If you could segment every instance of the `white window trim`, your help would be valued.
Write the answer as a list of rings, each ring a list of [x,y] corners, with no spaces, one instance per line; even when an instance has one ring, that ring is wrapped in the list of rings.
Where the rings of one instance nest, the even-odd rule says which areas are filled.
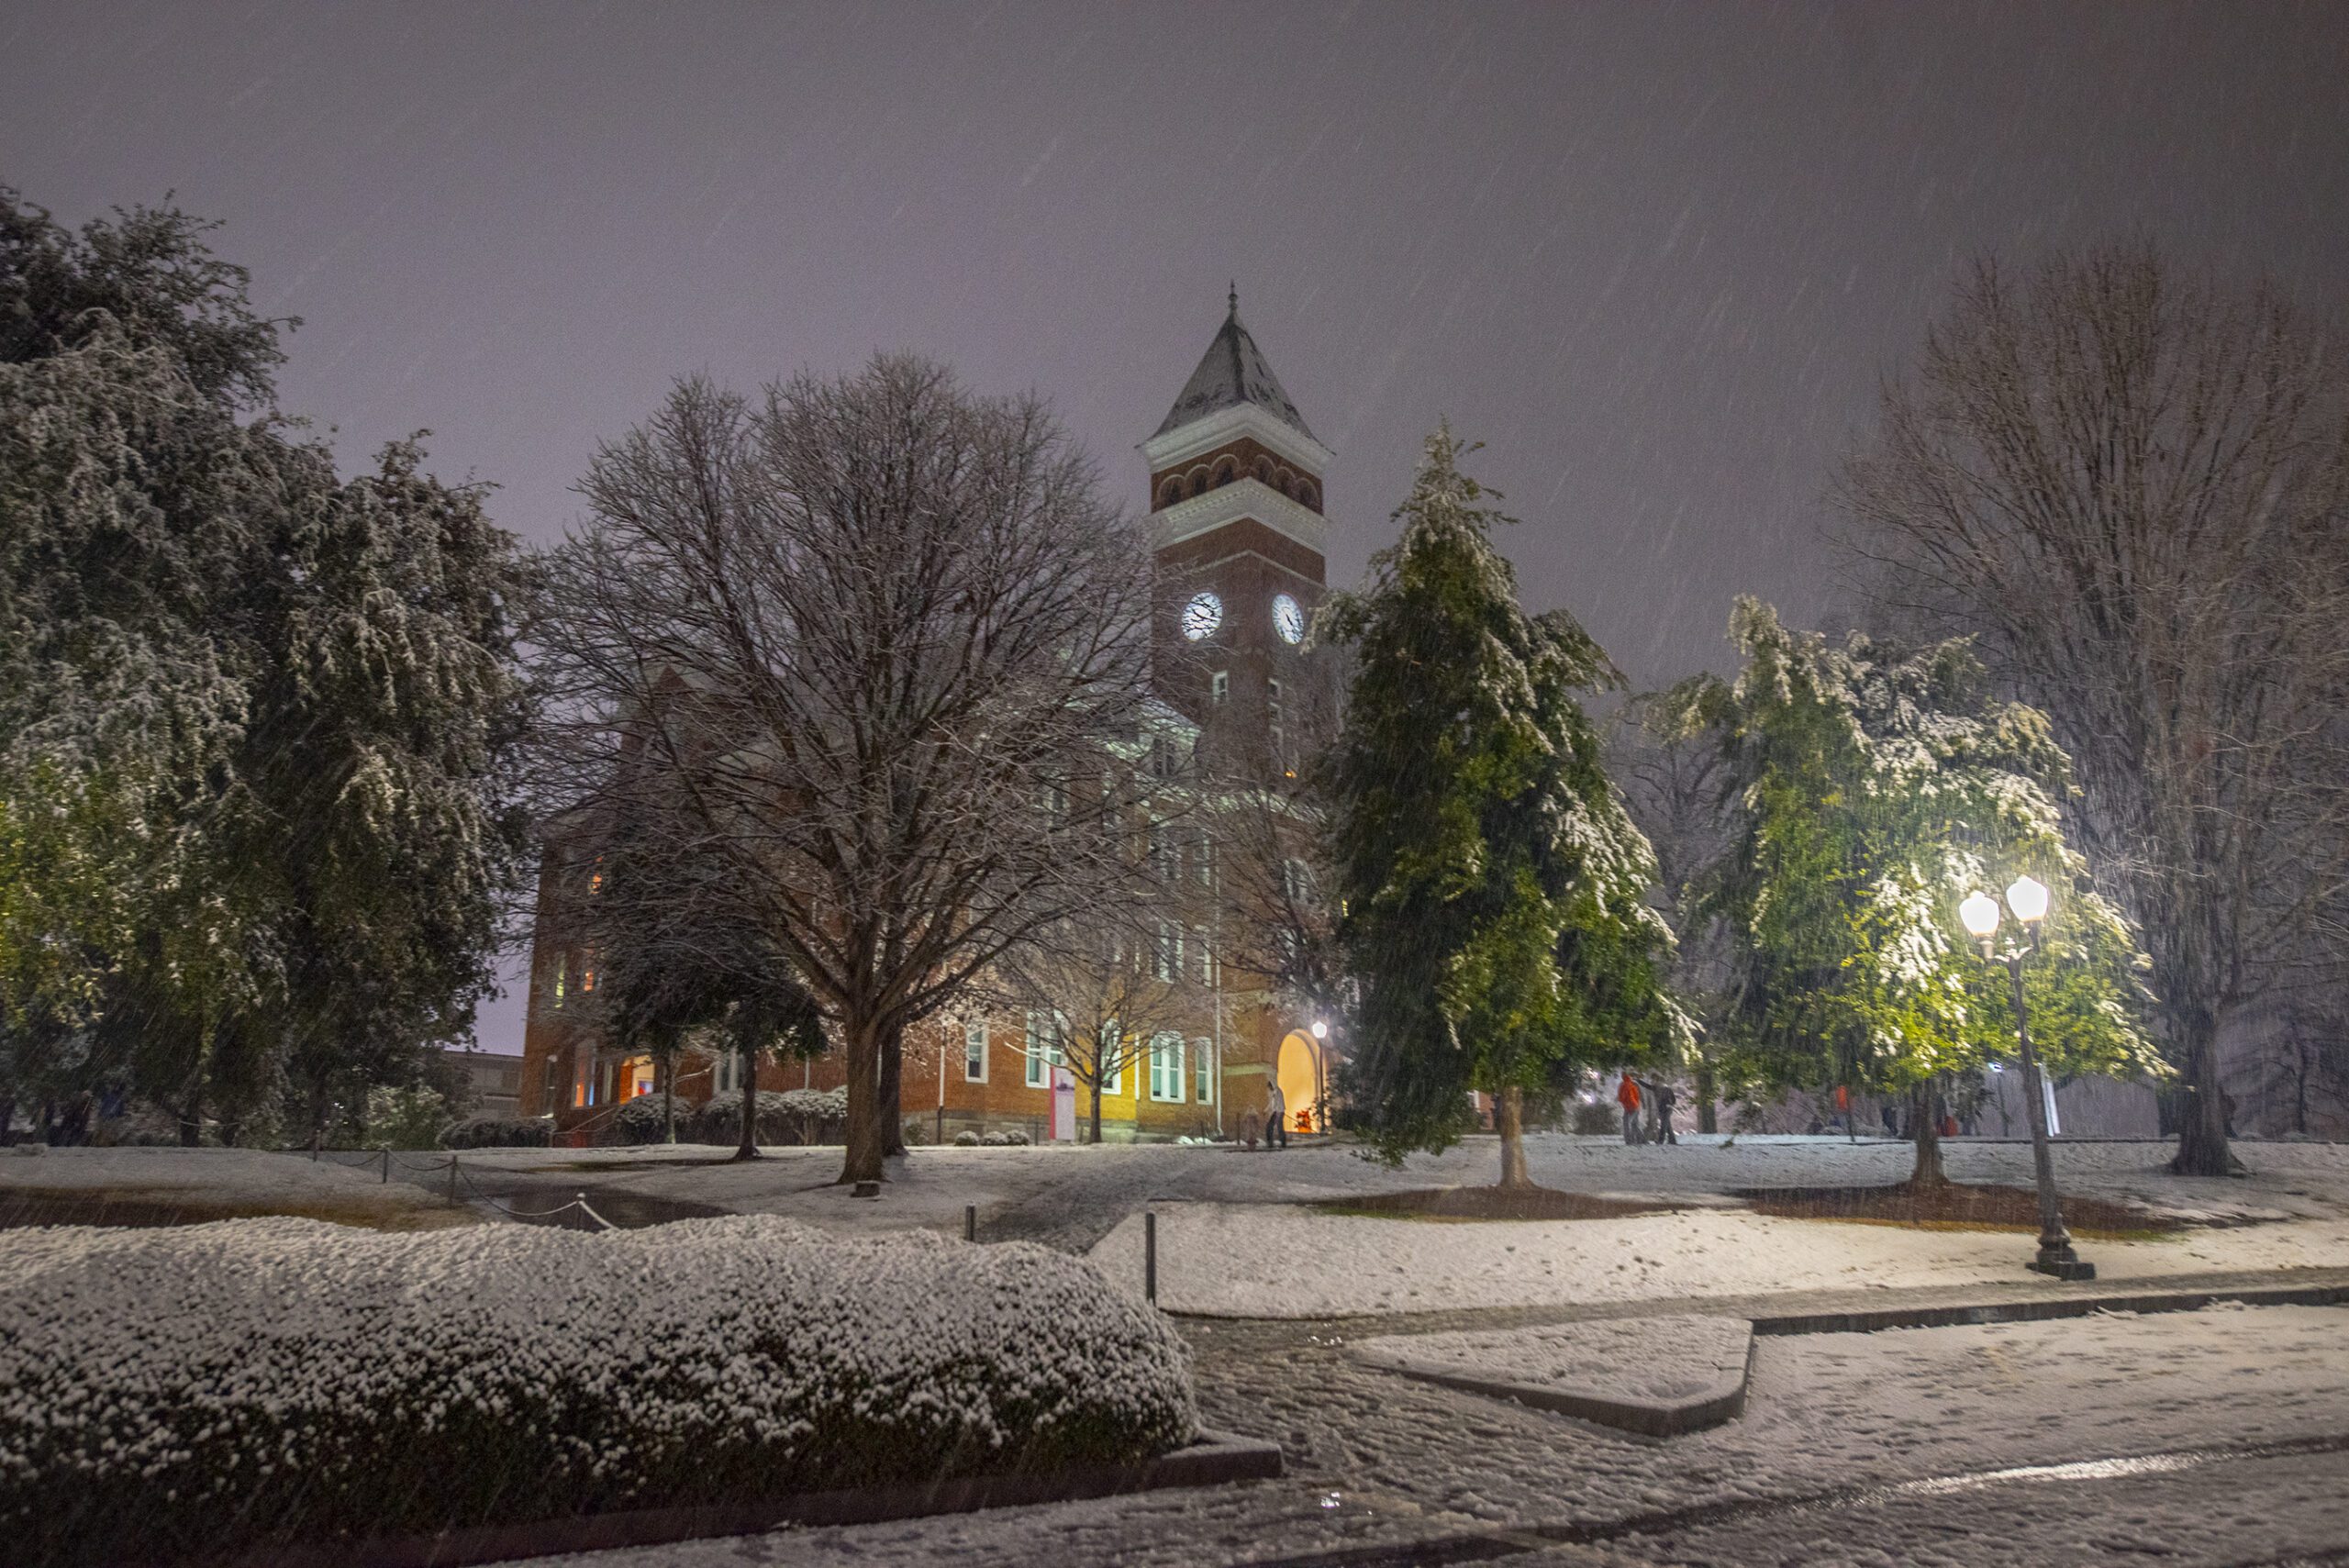
[[[1207,1037],[1197,1037],[1190,1041],[1194,1057],[1193,1071],[1194,1074],[1193,1090],[1196,1103],[1204,1106],[1214,1104],[1216,1079],[1213,1041]]]
[[[1152,1036],[1150,1050],[1150,1098],[1158,1103],[1185,1103],[1186,1062],[1185,1040],[1177,1031],[1162,1031]],[[1162,1083],[1172,1084],[1172,1093],[1162,1091]]]
[[[965,1083],[987,1084],[990,1054],[988,1026],[985,1020],[966,1024],[963,1032],[963,1076]],[[977,1047],[978,1071],[974,1075],[971,1071],[972,1048],[974,1041]]]

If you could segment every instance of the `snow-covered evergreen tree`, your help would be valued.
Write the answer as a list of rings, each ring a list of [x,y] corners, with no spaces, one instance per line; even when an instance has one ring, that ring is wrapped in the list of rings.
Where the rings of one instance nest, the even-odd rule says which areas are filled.
[[[1600,769],[1601,740],[1577,699],[1611,677],[1604,653],[1564,611],[1531,617],[1519,607],[1513,573],[1489,536],[1502,517],[1458,464],[1466,449],[1444,428],[1430,438],[1394,546],[1374,557],[1368,587],[1328,602],[1316,633],[1354,651],[1345,724],[1329,763],[1341,941],[1360,992],[1343,1092],[1356,1123],[1386,1158],[1448,1146],[1464,1129],[1471,1089],[1495,1095],[1503,1140],[1502,1185],[1525,1184],[1520,1118],[1525,1095],[1563,1094],[1586,1068],[1669,1053],[1686,1024],[1657,979],[1671,935],[1644,900],[1656,876],[1653,855]]]
[[[376,472],[342,483],[327,450],[265,411],[277,336],[244,302],[243,274],[204,250],[201,226],[175,213],[131,212],[72,235],[0,191],[0,861],[12,874],[0,902],[0,1028],[8,1082],[42,1094],[125,1082],[179,1111],[191,1137],[211,1094],[234,1126],[295,1076],[320,1101],[338,1073],[362,1086],[411,1071],[422,1043],[458,1033],[485,987],[496,902],[514,882],[521,840],[506,762],[524,718],[508,602],[523,584],[516,545],[482,516],[479,491],[430,480],[412,443],[388,448]]]
[[[1740,599],[1730,629],[1744,664],[1733,684],[1701,677],[1675,693],[1688,726],[1710,730],[1723,744],[1741,834],[1717,873],[1709,902],[1736,933],[1733,1000],[1719,1060],[1731,1084],[1859,1088],[1911,1095],[1919,1184],[1940,1182],[1938,1086],[2011,1053],[2017,1038],[2005,971],[1984,962],[1955,913],[1965,895],[2031,873],[2056,890],[2037,955],[2025,969],[2033,1037],[2051,1073],[2156,1071],[2158,1059],[2139,1030],[2135,948],[2124,918],[2096,893],[2061,830],[2056,801],[2069,784],[2067,762],[2037,709],[1989,699],[1980,666],[1963,639],[1903,653],[1855,634],[1838,647],[1818,634],[1787,630],[1766,605]]]

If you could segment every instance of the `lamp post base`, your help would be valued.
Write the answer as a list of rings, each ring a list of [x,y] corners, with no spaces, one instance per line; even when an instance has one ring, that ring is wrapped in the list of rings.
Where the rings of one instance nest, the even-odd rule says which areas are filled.
[[[2094,1263],[2080,1260],[2066,1248],[2058,1255],[2043,1251],[2027,1266],[2032,1270],[2065,1281],[2093,1280],[2098,1276]]]

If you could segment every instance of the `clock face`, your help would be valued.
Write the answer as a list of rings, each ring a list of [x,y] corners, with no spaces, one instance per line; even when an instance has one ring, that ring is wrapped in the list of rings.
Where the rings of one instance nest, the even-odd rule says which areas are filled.
[[[1273,599],[1273,620],[1277,633],[1284,641],[1293,645],[1300,642],[1305,631],[1305,618],[1299,603],[1288,594],[1278,594]]]
[[[1209,591],[1200,591],[1188,601],[1182,613],[1182,628],[1185,639],[1195,641],[1206,638],[1217,629],[1223,618],[1223,606],[1218,595]]]

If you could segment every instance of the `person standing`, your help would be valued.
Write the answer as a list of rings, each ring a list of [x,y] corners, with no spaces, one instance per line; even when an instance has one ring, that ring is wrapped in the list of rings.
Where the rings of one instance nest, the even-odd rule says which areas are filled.
[[[1622,1110],[1624,1140],[1627,1145],[1635,1145],[1642,1141],[1640,1124],[1641,1092],[1629,1073],[1625,1071],[1621,1074],[1616,1096]]]
[[[1677,1140],[1673,1126],[1673,1113],[1676,1098],[1676,1091],[1670,1080],[1660,1080],[1653,1086],[1653,1097],[1657,1126],[1657,1142],[1676,1146]]]
[[[1285,1150],[1288,1144],[1286,1125],[1286,1100],[1284,1092],[1276,1079],[1269,1083],[1266,1099],[1266,1122],[1265,1141],[1268,1150],[1275,1146]]]

